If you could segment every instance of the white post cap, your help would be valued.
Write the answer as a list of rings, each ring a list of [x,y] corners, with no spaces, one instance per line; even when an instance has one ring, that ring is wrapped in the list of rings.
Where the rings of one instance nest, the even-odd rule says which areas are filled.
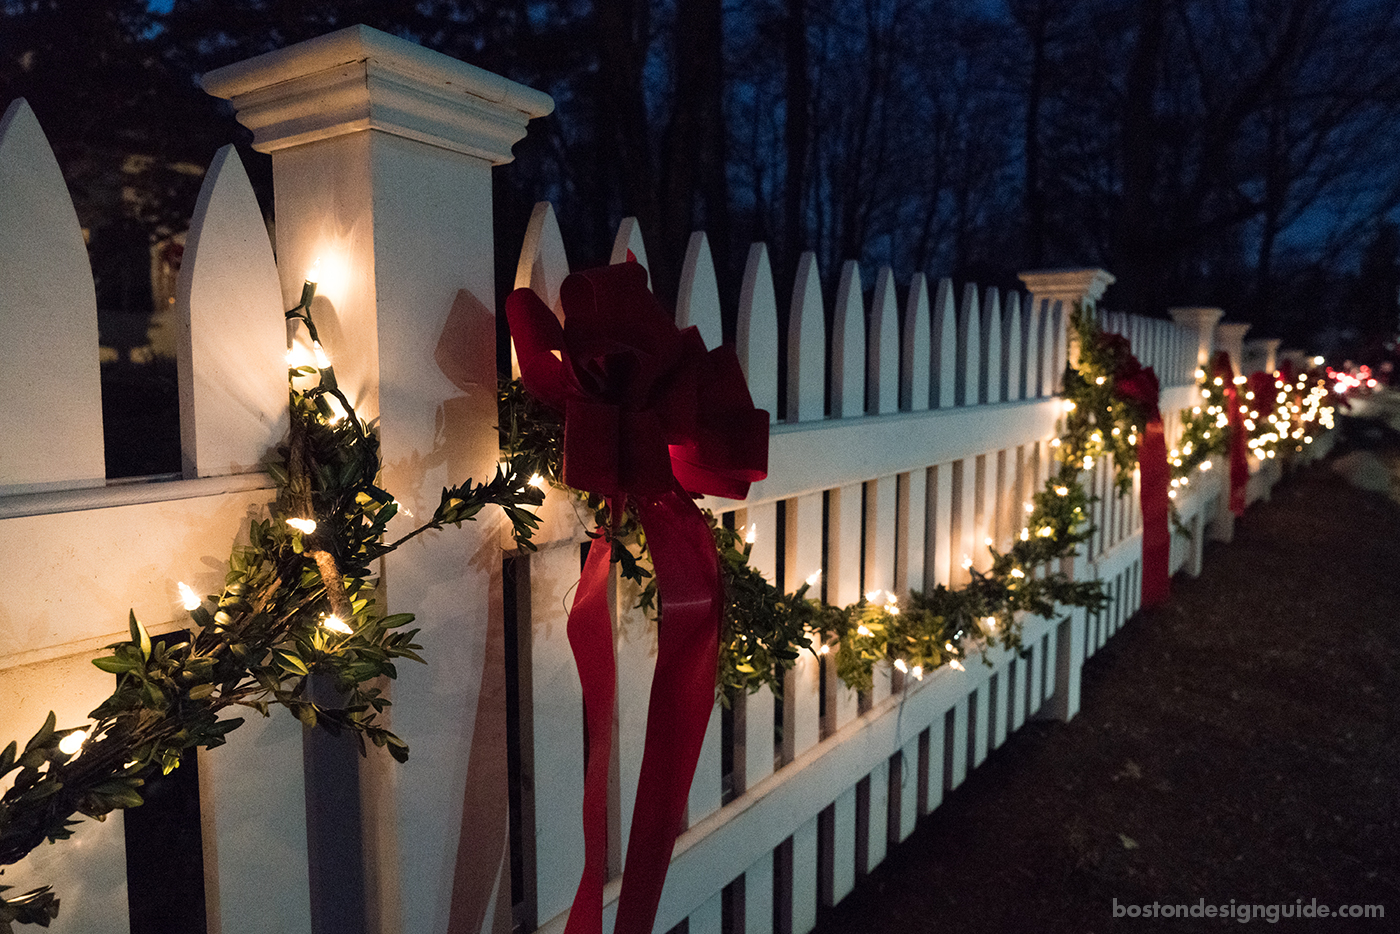
[[[209,94],[232,101],[240,121],[254,132],[254,149],[266,153],[363,130],[373,129],[502,164],[512,160],[511,146],[524,137],[528,120],[551,113],[554,105],[549,95],[365,25],[357,25],[208,72],[200,81]]]
[[[1101,298],[1107,287],[1116,281],[1115,277],[1102,268],[1084,268],[1080,269],[1051,270],[1022,272],[1017,275],[1035,300],[1062,300],[1066,307],[1077,301],[1095,303]]]

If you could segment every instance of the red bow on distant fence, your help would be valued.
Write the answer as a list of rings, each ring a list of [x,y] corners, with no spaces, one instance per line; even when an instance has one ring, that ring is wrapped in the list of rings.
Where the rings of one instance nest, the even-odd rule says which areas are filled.
[[[1235,374],[1229,353],[1222,350],[1217,353],[1212,364],[1212,375],[1222,380],[1224,401],[1229,428],[1229,450],[1230,484],[1229,508],[1236,517],[1242,515],[1245,509],[1247,485],[1249,478],[1247,455],[1247,441],[1240,395],[1234,383]]]
[[[653,561],[662,610],[643,755],[614,934],[650,934],[714,700],[722,603],[718,558],[709,526],[689,493],[744,498],[751,483],[766,476],[769,416],[754,407],[736,355],[729,346],[707,351],[695,327],[679,331],[648,288],[646,270],[633,261],[570,275],[561,286],[564,325],[530,289],[518,289],[507,299],[507,312],[526,389],[565,416],[562,482],[606,497],[615,522],[630,501],[643,527]],[[588,740],[583,811],[585,858],[583,874],[567,921],[566,934],[599,934],[607,869],[607,792],[616,679],[612,621],[607,602],[610,530],[601,530],[589,550],[566,628],[582,682]]]

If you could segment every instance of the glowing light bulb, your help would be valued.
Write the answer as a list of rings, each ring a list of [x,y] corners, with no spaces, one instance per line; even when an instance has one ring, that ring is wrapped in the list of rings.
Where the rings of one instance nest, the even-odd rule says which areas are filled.
[[[956,651],[953,643],[949,642],[945,642],[945,650],[950,653]]]
[[[961,567],[965,570],[971,569],[973,565],[973,562],[971,558],[965,555],[961,563]]]
[[[318,525],[314,519],[294,518],[285,519],[287,525],[306,534],[314,533]]]
[[[1028,514],[1033,513],[1034,507],[1031,502],[1027,502],[1023,504],[1024,511]]]
[[[1010,576],[1014,578],[1020,579],[1025,577],[1024,571],[1019,568],[1012,568],[1010,571]]]
[[[1093,459],[1087,455],[1084,459],[1083,465],[1084,469],[1088,470],[1093,468]]]
[[[822,644],[817,651],[819,655],[828,655],[830,652],[830,646],[827,644]]]
[[[907,673],[909,669],[907,663],[902,659],[896,659],[893,664],[894,668],[902,673]]]
[[[1020,535],[1020,540],[1024,542],[1029,540],[1030,534],[1029,528],[1022,528]]]
[[[964,671],[966,670],[962,663],[955,659],[949,661],[950,667],[958,671]]]
[[[881,595],[881,591],[877,589],[865,593],[865,600],[870,603],[873,603],[878,601]]]
[[[1223,377],[1217,377],[1213,381],[1214,386],[1223,386]]]
[[[303,281],[313,284],[318,284],[320,276],[321,259],[318,257],[307,271]]]
[[[1209,471],[1212,467],[1212,463],[1210,460],[1206,460],[1199,463],[1198,468],[1202,471]]]
[[[924,672],[922,666],[915,665],[912,670],[912,674],[916,680],[923,680],[924,676]]]
[[[1177,498],[1178,492],[1176,489],[1170,489],[1168,493],[1169,498],[1173,499]]]
[[[863,636],[868,636],[872,635],[872,631],[868,627],[863,624],[857,626],[857,634]]]
[[[321,625],[323,628],[336,633],[348,635],[353,633],[352,628],[337,616],[333,614],[329,614],[323,618]]]
[[[1103,385],[1107,379],[1104,376],[1100,376],[1095,379],[1096,385]]]
[[[1130,434],[1128,437],[1128,442],[1131,446],[1136,444],[1137,436],[1134,434]]]
[[[1058,437],[1051,440],[1050,445],[1052,447],[1057,447],[1061,446],[1061,441]]]
[[[314,364],[315,359],[311,350],[301,343],[293,343],[286,353],[285,358],[289,367],[294,368],[308,367]]]
[[[182,607],[187,611],[192,611],[199,608],[202,603],[202,599],[185,582],[178,582],[177,587],[181,601]]]
[[[984,539],[984,543],[987,547],[991,547],[994,543],[994,539],[989,536]]]
[[[322,345],[318,342],[313,342],[312,349],[316,362],[316,366],[321,369],[330,368],[332,364]]]
[[[340,402],[338,398],[333,395],[324,396],[331,410],[331,415],[327,418],[328,423],[334,425],[342,421],[346,417],[347,413],[344,407]]]
[[[1051,537],[1055,534],[1053,528],[1049,526],[1043,526],[1037,532],[1037,536],[1046,538]]]
[[[1206,375],[1205,371],[1199,368],[1195,370],[1194,376],[1198,380],[1204,379]]]
[[[1324,357],[1319,355],[1313,357],[1312,362],[1314,366],[1322,366],[1325,361]]]
[[[984,619],[984,624],[988,630],[994,631],[997,627],[997,620],[994,616],[989,616]]]
[[[1063,410],[1066,412],[1073,412],[1077,407],[1074,400],[1066,399],[1063,404]]]
[[[78,752],[89,737],[89,733],[85,728],[66,734],[60,741],[58,745],[58,750],[66,755],[71,756]]]
[[[819,582],[823,571],[819,569],[810,574],[805,580],[805,582],[809,587],[814,586]]]
[[[548,482],[541,474],[536,473],[531,476],[528,484],[544,491],[548,486]],[[752,543],[751,537],[748,542]]]
[[[756,543],[757,537],[757,528],[755,524],[748,527],[745,535],[745,539],[746,544],[752,545]]]
[[[1067,496],[1069,492],[1068,488],[1064,486],[1056,486],[1054,492],[1059,496]]]

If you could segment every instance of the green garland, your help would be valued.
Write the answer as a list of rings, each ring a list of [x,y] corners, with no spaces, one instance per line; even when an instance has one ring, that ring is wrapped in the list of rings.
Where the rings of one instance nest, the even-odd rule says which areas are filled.
[[[225,715],[234,707],[268,715],[272,706],[284,706],[306,726],[354,734],[364,754],[369,742],[403,762],[409,746],[379,721],[390,702],[375,681],[396,676],[396,660],[422,661],[409,614],[387,615],[375,602],[374,562],[425,532],[472,520],[488,505],[500,506],[511,522],[517,542],[528,549],[544,491],[528,483],[528,465],[511,459],[500,466],[492,480],[444,489],[432,517],[398,539],[386,542],[389,522],[400,510],[392,495],[377,485],[381,464],[377,433],[357,417],[326,360],[320,366],[292,368],[290,436],[269,468],[279,491],[269,519],[251,523],[248,545],[234,548],[223,590],[204,599],[187,592],[193,634],[187,642],[151,637],[131,613],[130,639],[110,646],[111,654],[93,661],[99,669],[118,675],[117,690],[89,715],[93,722],[82,728],[57,729],[53,712],[21,751],[13,741],[0,752],[0,778],[17,771],[11,786],[0,798],[0,868],[16,862],[42,842],[70,838],[78,814],[101,820],[111,811],[141,805],[143,784],[157,772],[170,773],[189,749],[218,747],[244,719]],[[0,933],[9,934],[13,923],[45,925],[58,914],[59,900],[48,885],[7,900],[0,886]],[[319,352],[310,306],[316,288],[308,282],[300,303],[286,317],[301,322]],[[313,699],[313,681],[333,691],[336,703]]]
[[[1050,616],[1061,606],[1101,610],[1109,600],[1100,581],[1074,581],[1058,568],[1094,532],[1087,513],[1091,501],[1079,477],[1100,456],[1114,453],[1120,491],[1131,490],[1137,427],[1147,422],[1140,408],[1120,394],[1111,375],[1119,369],[1121,355],[1103,336],[1091,315],[1076,311],[1072,321],[1081,345],[1079,369],[1067,368],[1064,431],[1052,444],[1057,468],[1030,501],[1025,527],[1006,553],[991,547],[991,567],[983,572],[965,560],[970,582],[956,591],[941,584],[926,592],[912,592],[908,606],[900,606],[892,593],[874,592],[843,608],[810,596],[812,581],[785,595],[748,563],[752,547],[709,515],[721,566],[725,603],[717,686],[722,703],[735,691],[754,691],[764,684],[781,694],[784,676],[804,651],[833,658],[838,677],[852,690],[871,690],[875,665],[886,662],[916,679],[945,664],[955,667],[990,643],[1018,651],[1021,647],[1022,613]],[[534,399],[517,380],[501,384],[501,450],[551,485],[573,494],[595,513],[596,535],[612,526],[602,499],[568,489],[561,482],[561,416]],[[611,541],[620,575],[641,586],[638,608],[655,612],[655,590],[643,536],[630,505]]]

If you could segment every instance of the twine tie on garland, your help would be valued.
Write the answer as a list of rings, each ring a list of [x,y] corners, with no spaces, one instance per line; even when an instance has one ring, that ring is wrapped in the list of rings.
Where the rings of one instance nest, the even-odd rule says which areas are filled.
[[[719,564],[710,529],[690,493],[744,498],[751,483],[766,476],[769,414],[754,408],[736,355],[729,346],[707,351],[695,327],[680,332],[647,287],[647,271],[633,261],[571,275],[561,286],[564,326],[530,289],[518,289],[507,299],[507,313],[526,389],[564,416],[562,483],[606,497],[614,527],[629,504],[635,509],[652,555],[662,610],[643,753],[615,934],[648,934],[651,930],[714,700],[722,605]],[[616,677],[612,623],[607,604],[612,529],[600,529],[589,550],[566,628],[581,680],[588,734],[583,811],[585,867],[566,925],[566,934],[601,934],[602,892],[606,879],[606,803]]]

